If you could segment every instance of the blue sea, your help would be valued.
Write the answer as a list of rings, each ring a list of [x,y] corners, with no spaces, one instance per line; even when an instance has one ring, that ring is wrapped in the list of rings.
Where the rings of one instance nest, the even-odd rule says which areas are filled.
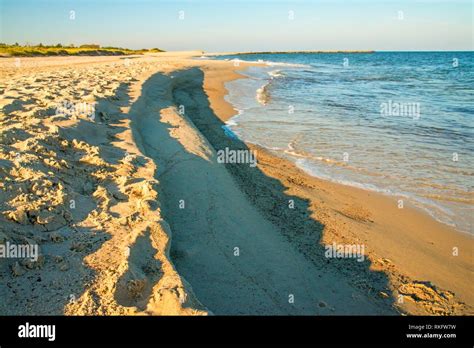
[[[311,175],[336,182],[380,192],[413,204],[429,213],[434,218],[463,232],[473,233],[474,183],[474,52],[377,52],[352,54],[334,53],[255,54],[217,57],[225,60],[261,62],[259,66],[246,69],[240,72],[249,78],[229,82],[226,86],[229,91],[228,100],[240,112],[228,121],[229,128],[241,139],[260,145],[288,158]]]

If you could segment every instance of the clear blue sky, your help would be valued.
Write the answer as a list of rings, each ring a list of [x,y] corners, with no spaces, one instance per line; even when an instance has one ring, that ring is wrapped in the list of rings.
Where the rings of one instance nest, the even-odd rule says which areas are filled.
[[[201,49],[207,51],[336,49],[413,50],[473,50],[473,2],[469,0],[336,0],[304,0],[283,1],[279,0],[186,0],[73,0],[0,0],[0,42],[13,43],[73,44],[97,43],[103,46],[117,46],[135,48],[159,47],[168,50],[180,50]],[[75,11],[75,19],[70,19],[71,11]],[[184,11],[184,19],[180,19],[180,11]]]

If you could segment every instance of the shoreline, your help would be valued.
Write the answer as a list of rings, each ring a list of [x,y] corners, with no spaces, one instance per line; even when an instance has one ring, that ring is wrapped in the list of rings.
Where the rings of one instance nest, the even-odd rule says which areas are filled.
[[[473,237],[472,230],[472,221],[465,212],[469,207],[468,199],[452,197],[448,199],[441,199],[441,193],[437,192],[425,196],[419,193],[414,186],[408,187],[387,184],[377,181],[370,181],[370,177],[358,177],[351,174],[340,175],[337,180],[329,176],[327,172],[318,167],[319,161],[338,162],[333,158],[322,158],[307,149],[295,152],[293,140],[288,139],[289,143],[285,146],[281,141],[268,142],[263,138],[259,138],[257,133],[249,136],[253,139],[252,144],[263,148],[279,157],[290,160],[299,168],[312,177],[316,177],[320,179],[377,193],[397,199],[402,199],[404,204],[409,199],[411,206],[428,214],[438,222],[455,229],[460,233]],[[231,98],[225,99],[231,103],[235,102],[236,114],[226,121],[232,130],[241,120],[245,128],[246,122],[259,122],[259,113],[266,114],[265,109],[259,108],[255,112],[253,106],[247,116],[241,119],[242,114],[246,112],[246,107],[242,99],[239,99],[239,90],[244,87],[247,89],[246,83],[238,84],[229,83]],[[265,106],[272,97],[267,92],[273,81],[274,77],[272,73],[262,69],[260,73],[242,73],[244,79],[251,75],[250,80],[263,81],[256,90],[256,99],[260,105]],[[467,205],[461,207],[455,206],[461,202]],[[271,104],[268,112],[272,112],[273,107]],[[263,64],[272,64],[268,60]],[[380,174],[374,171],[371,175]],[[279,63],[291,65],[292,64],[291,63]],[[250,130],[247,134],[253,134]],[[469,192],[461,192],[467,195]],[[281,82],[276,84],[281,86]]]
[[[62,138],[83,141],[77,145],[90,157],[80,169],[86,171],[105,160],[111,174],[97,173],[90,194],[78,194],[83,212],[59,230],[32,222],[20,223],[2,215],[2,222],[12,230],[0,230],[9,240],[29,233],[49,254],[42,267],[19,265],[25,274],[13,277],[14,286],[23,302],[30,296],[21,281],[29,274],[46,276],[52,279],[65,274],[54,260],[61,254],[72,272],[87,274],[88,282],[75,278],[77,301],[65,305],[59,297],[53,311],[50,304],[35,305],[36,312],[55,313],[64,305],[66,314],[156,314],[244,314],[253,309],[254,314],[278,313],[307,314],[390,314],[402,313],[435,315],[472,314],[474,299],[471,291],[473,241],[413,207],[397,208],[395,200],[380,194],[311,177],[290,162],[254,145],[232,140],[223,134],[221,127],[236,111],[225,99],[225,82],[243,77],[238,71],[254,64],[241,63],[241,67],[234,67],[232,62],[191,59],[200,53],[168,53],[137,58],[125,68],[117,57],[100,63],[92,58],[80,59],[73,64],[65,58],[57,64],[73,74],[89,73],[93,84],[113,72],[115,90],[100,101],[100,125],[81,119],[65,122],[47,115],[45,124],[60,128],[59,137],[53,134],[46,140],[56,146]],[[257,150],[258,168],[215,163],[215,151],[226,148]],[[325,246],[334,242],[340,244],[364,244],[367,261],[324,259],[321,253]],[[70,84],[72,78],[58,69],[51,72],[54,61],[41,70],[31,66],[31,73],[39,74],[46,70],[51,78]],[[216,288],[217,283],[224,285],[239,283],[242,298],[225,298],[234,291]],[[179,195],[190,195],[186,216],[177,207]],[[298,292],[296,305],[288,307],[287,298],[280,298],[286,290]],[[70,191],[77,190],[60,170],[53,175]],[[243,264],[228,254],[237,245],[241,245]],[[90,239],[77,241],[77,228],[92,231]],[[161,272],[151,272],[146,256],[159,261]],[[0,276],[10,279],[11,267],[18,269],[14,263],[0,269]],[[36,135],[35,116],[27,116],[32,118],[26,130]],[[24,83],[30,80],[14,72],[8,75]],[[17,109],[11,114],[24,123],[22,109]],[[52,148],[58,158],[68,159],[57,146]],[[0,285],[0,294],[10,299],[9,290]],[[41,228],[45,228],[50,241],[41,240]],[[186,106],[184,116],[176,112],[179,105]],[[296,209],[288,209],[288,199],[294,200]],[[203,278],[202,273],[216,275],[211,281]],[[459,256],[452,256],[453,246],[459,246]],[[21,302],[16,310],[22,312],[28,304]],[[126,154],[134,159],[130,162],[119,159]],[[16,198],[1,196],[3,204]],[[211,228],[215,237],[201,234]],[[296,289],[285,289],[288,283],[297,284]],[[33,91],[41,94],[40,80]],[[284,255],[279,262],[275,249]],[[229,270],[227,275],[213,264]],[[254,297],[247,305],[241,299]],[[12,313],[0,306],[1,314]],[[71,256],[69,247],[79,250]],[[77,243],[90,245],[81,249]],[[36,170],[45,171],[38,163]],[[39,292],[40,299],[48,293]],[[1,160],[14,161],[9,156]]]
[[[288,185],[290,192],[296,192],[312,202],[325,203],[332,200],[336,208],[329,206],[333,212],[329,213],[326,208],[320,211],[313,204],[314,214],[329,215],[323,218],[327,224],[330,219],[346,219],[348,224],[367,223],[374,225],[380,224],[379,218],[382,222],[381,226],[368,226],[369,233],[360,236],[361,229],[351,225],[353,231],[344,226],[345,233],[333,231],[333,235],[327,239],[347,238],[352,241],[364,238],[374,254],[371,258],[372,262],[381,263],[378,267],[387,270],[394,267],[378,261],[385,259],[392,260],[401,271],[389,270],[400,284],[403,280],[403,272],[416,279],[429,279],[445,288],[451,288],[454,280],[450,274],[452,263],[456,259],[452,254],[449,245],[453,248],[463,246],[464,256],[457,266],[464,265],[463,278],[467,281],[455,285],[457,293],[462,292],[461,300],[473,303],[474,298],[469,289],[469,279],[472,275],[472,258],[473,236],[436,220],[424,210],[409,203],[405,208],[407,220],[406,224],[399,221],[403,216],[397,206],[396,198],[385,194],[321,179],[306,173],[295,164],[273,152],[255,144],[245,143],[249,148],[257,151],[264,161],[265,165],[258,164],[265,172]],[[342,213],[337,209],[354,203],[354,208]],[[224,123],[234,116],[216,113]],[[228,103],[225,99],[226,90],[210,98],[219,98]],[[322,202],[319,191],[332,192]],[[397,245],[388,247],[386,238]],[[334,221],[331,225],[341,228],[341,223]],[[417,284],[420,291],[431,292]],[[332,196],[336,191],[339,197],[335,200]],[[384,213],[376,212],[382,205]],[[344,202],[349,196],[353,202]],[[425,268],[418,266],[420,261],[424,264]],[[402,251],[396,249],[401,246],[405,246]],[[354,202],[354,197],[357,202],[365,202],[359,204]],[[384,236],[377,236],[381,231]],[[293,175],[297,180],[288,177]],[[397,216],[392,219],[390,215]],[[409,251],[408,259],[415,260],[406,260]]]

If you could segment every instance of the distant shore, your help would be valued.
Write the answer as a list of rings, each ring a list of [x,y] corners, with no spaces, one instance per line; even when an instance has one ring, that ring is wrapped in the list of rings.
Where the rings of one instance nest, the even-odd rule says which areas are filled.
[[[17,44],[13,45],[9,45],[0,43],[0,58],[9,57],[27,57],[62,56],[103,56],[126,55],[140,55],[146,53],[154,53],[163,52],[163,50],[157,48],[147,49],[140,49],[136,50],[118,47],[102,47],[99,45],[82,45],[78,46],[70,45],[63,45],[59,44],[55,45],[26,45],[22,46]]]
[[[367,53],[375,53],[375,50],[291,50],[287,51],[261,51],[239,52],[227,52],[209,53],[205,53],[206,56],[211,56],[234,55],[250,55],[271,54],[302,54],[306,53],[310,54],[312,53],[316,54],[335,53],[344,53],[348,54]]]

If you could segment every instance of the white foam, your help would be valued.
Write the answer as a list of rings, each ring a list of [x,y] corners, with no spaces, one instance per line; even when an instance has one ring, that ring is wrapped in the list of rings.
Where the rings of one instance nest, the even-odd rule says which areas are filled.
[[[282,62],[264,61],[265,64],[269,66],[275,66],[292,67],[307,68],[311,68],[311,66],[303,64],[289,63]]]
[[[260,104],[264,106],[268,103],[269,97],[267,92],[267,88],[270,82],[269,81],[266,83],[256,91],[256,99]]]
[[[437,221],[450,226],[458,228],[462,232],[469,233],[469,231],[462,231],[453,220],[455,214],[450,210],[445,207],[439,205],[430,200],[425,199],[409,193],[399,191],[395,191],[388,188],[382,188],[372,184],[362,183],[340,178],[335,178],[334,176],[325,174],[319,171],[314,165],[310,165],[307,159],[296,159],[295,164],[306,173],[312,176],[325,180],[348,186],[354,187],[379,193],[400,198],[404,198],[418,208],[422,209],[424,211]],[[285,153],[289,153],[286,150]]]
[[[267,73],[273,78],[283,77],[284,76],[281,72],[281,70],[274,70]]]
[[[231,127],[232,126],[237,126],[238,124],[238,118],[245,112],[242,110],[238,109],[237,112],[238,112],[237,115],[236,115],[232,117],[226,121],[226,125]]]
[[[248,60],[244,60],[239,58],[235,58],[231,60],[233,61],[237,61],[249,63],[258,64],[263,64],[269,66],[295,67],[302,68],[311,68],[311,66],[309,65],[293,63],[280,62],[268,61],[260,59],[256,61]],[[224,60],[228,60],[230,59],[226,59]]]

